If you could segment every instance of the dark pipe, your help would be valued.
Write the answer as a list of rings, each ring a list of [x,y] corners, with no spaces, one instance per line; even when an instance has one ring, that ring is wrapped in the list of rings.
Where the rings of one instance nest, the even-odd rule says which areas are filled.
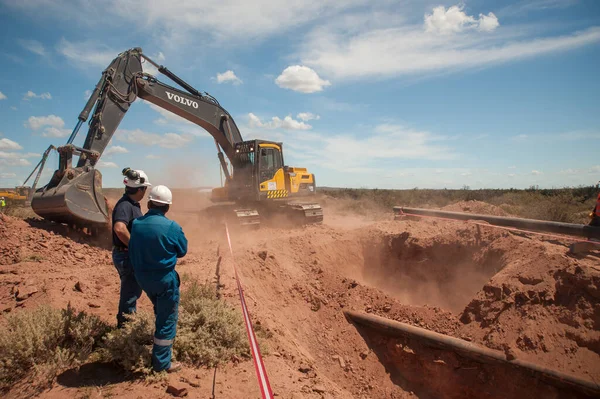
[[[502,217],[465,213],[426,209],[401,207],[398,206],[393,208],[396,217],[400,216],[404,213],[413,215],[439,217],[460,220],[482,220],[494,225],[519,228],[536,231],[547,232],[583,237],[600,239],[600,227],[596,227],[580,224],[575,224],[529,219]]]
[[[487,363],[507,365],[529,374],[556,387],[570,389],[589,395],[600,395],[600,386],[593,382],[576,377],[532,363],[518,359],[507,360],[504,353],[456,338],[388,319],[373,315],[351,311],[344,311],[345,316],[348,320],[357,324],[369,327],[384,334],[395,337],[401,336],[417,340],[428,346],[455,351],[467,358]]]

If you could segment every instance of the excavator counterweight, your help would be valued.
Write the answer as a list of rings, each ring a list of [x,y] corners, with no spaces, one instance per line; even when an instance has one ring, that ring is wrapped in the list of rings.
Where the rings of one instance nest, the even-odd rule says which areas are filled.
[[[102,193],[102,175],[95,167],[129,108],[138,97],[202,127],[212,136],[216,145],[219,162],[226,178],[224,186],[213,191],[214,202],[221,203],[219,209],[238,220],[239,224],[255,226],[259,224],[261,217],[282,214],[298,223],[320,223],[323,219],[323,212],[318,204],[304,199],[314,197],[316,192],[315,177],[304,168],[289,167],[284,164],[282,143],[259,140],[244,141],[238,128],[230,114],[209,94],[201,93],[165,67],[157,64],[143,54],[141,48],[133,48],[119,54],[103,72],[99,81],[78,118],[78,122],[66,144],[57,148],[60,157],[59,167],[47,185],[35,191],[32,201],[32,209],[40,216],[46,219],[83,228],[95,228],[106,224],[109,219],[107,203]],[[173,87],[161,82],[154,76],[142,71],[142,60],[149,62],[180,87]],[[88,132],[82,148],[72,144],[79,129],[91,114]],[[71,164],[74,155],[79,157],[76,165]],[[225,157],[233,170],[229,171]]]

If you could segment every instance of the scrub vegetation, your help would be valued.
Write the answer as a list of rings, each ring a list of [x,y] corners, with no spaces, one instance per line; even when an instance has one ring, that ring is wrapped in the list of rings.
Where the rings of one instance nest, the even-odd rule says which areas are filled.
[[[0,330],[0,389],[7,389],[26,376],[39,387],[51,385],[58,375],[65,370],[93,362],[114,363],[121,366],[128,374],[153,378],[150,362],[154,329],[154,314],[141,312],[130,317],[122,330],[112,327],[95,316],[76,311],[70,306],[62,310],[43,306],[31,311],[22,311],[8,317],[5,325]],[[182,293],[180,305],[177,336],[174,343],[174,358],[188,365],[209,367],[225,362],[250,358],[250,352],[242,319],[239,310],[222,300],[218,300],[214,289],[210,285],[193,282]]]
[[[355,189],[321,188],[319,192],[335,199],[344,199],[353,200],[346,203],[347,210],[361,214],[379,213],[384,212],[389,215],[393,206],[421,207],[426,208],[441,208],[462,201],[479,201],[488,203],[499,207],[508,214],[518,217],[570,223],[589,223],[588,214],[593,210],[599,190],[594,186],[583,187],[556,189],[541,189],[534,187],[525,190],[509,189],[486,189],[472,190],[466,187],[460,190],[453,190],[439,189],[433,190],[416,188],[409,190]]]

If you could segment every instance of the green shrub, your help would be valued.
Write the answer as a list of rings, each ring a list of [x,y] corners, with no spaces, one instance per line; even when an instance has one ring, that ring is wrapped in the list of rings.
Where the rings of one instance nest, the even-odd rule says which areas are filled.
[[[32,371],[47,369],[59,370],[79,364],[87,359],[102,336],[106,333],[108,326],[96,317],[88,315],[82,312],[78,313],[69,305],[66,309],[60,310],[44,306],[38,308],[32,311],[24,311],[8,317],[6,326],[0,332],[0,388],[5,389]],[[49,376],[52,380],[57,374]]]
[[[151,374],[151,355],[155,322],[154,315],[144,312],[140,312],[130,315],[125,315],[126,321],[122,329],[114,329],[107,333],[102,342],[101,348],[99,352],[100,360],[104,362],[113,362],[119,365],[127,372],[134,373]]]
[[[250,352],[240,311],[222,300],[217,300],[214,287],[208,284],[200,284],[194,281],[181,294],[177,332],[173,348],[174,358],[194,366],[210,366],[229,361],[233,358],[249,358]],[[101,353],[102,360],[116,362],[128,372],[137,372],[147,375],[151,375],[151,356],[154,328],[154,315],[141,312],[130,317],[123,329],[109,332],[103,341]]]
[[[113,362],[129,373],[140,373],[148,380],[159,380],[162,374],[153,373],[151,367],[151,355],[155,325],[154,315],[144,312],[126,316],[127,321],[122,329],[113,329],[96,317],[82,312],[77,312],[69,305],[66,309],[60,310],[44,306],[32,311],[23,311],[7,317],[6,328],[0,329],[0,388],[5,389],[26,376],[45,376],[37,380],[45,380],[51,383],[62,370],[92,361]],[[174,357],[190,365],[209,367],[235,359],[250,358],[250,352],[240,310],[217,298],[215,290],[210,284],[200,284],[194,281],[182,293],[179,311],[177,334],[174,344]],[[259,324],[256,331],[261,338],[269,337]]]
[[[174,351],[178,359],[197,366],[203,365],[210,366],[229,361],[233,358],[250,358],[249,346],[240,311],[222,300],[217,300],[214,288],[207,284],[200,284],[193,282],[189,288],[182,294],[180,305],[180,311],[177,335],[174,345]]]

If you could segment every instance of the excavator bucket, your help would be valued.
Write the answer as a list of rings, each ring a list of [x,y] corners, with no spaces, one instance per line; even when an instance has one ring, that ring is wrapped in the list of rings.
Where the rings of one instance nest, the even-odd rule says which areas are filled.
[[[100,227],[108,222],[108,210],[106,201],[102,193],[102,174],[97,170],[90,167],[88,171],[83,168],[74,168],[66,171],[61,179],[58,170],[49,184],[35,192],[31,204],[32,208],[36,214],[46,219],[59,223],[63,223],[81,228],[89,228]],[[54,184],[57,180],[59,184]]]

